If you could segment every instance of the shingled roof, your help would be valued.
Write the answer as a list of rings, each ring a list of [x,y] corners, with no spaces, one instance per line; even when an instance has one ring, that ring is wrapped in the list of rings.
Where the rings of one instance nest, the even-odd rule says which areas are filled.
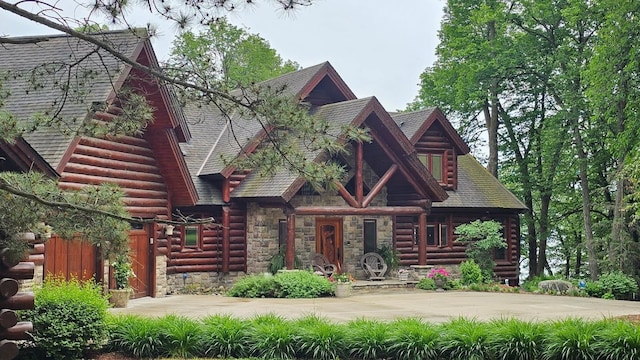
[[[508,209],[526,211],[527,207],[501,183],[493,176],[470,154],[458,156],[458,189],[455,191],[447,191],[449,198],[443,202],[437,203],[433,202],[433,208],[475,208],[498,209]]]
[[[86,118],[93,103],[101,103],[107,100],[125,67],[122,62],[91,43],[66,35],[56,36],[13,38],[24,42],[20,44],[4,44],[0,49],[0,64],[2,64],[2,89],[10,92],[4,103],[4,109],[15,116],[20,121],[28,121],[38,114],[52,115],[56,114],[68,124],[70,132]],[[56,168],[73,138],[60,130],[40,127],[37,131],[25,135],[24,138],[29,144],[52,168]],[[142,49],[142,44],[145,39],[127,30],[93,35],[122,53],[133,56]],[[70,90],[66,92],[62,89],[68,85]],[[66,82],[67,76],[71,82]]]

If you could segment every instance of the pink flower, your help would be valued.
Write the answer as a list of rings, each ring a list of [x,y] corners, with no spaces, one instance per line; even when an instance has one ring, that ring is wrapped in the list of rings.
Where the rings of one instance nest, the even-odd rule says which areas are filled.
[[[427,276],[429,278],[446,280],[450,275],[444,268],[435,268],[431,270]]]

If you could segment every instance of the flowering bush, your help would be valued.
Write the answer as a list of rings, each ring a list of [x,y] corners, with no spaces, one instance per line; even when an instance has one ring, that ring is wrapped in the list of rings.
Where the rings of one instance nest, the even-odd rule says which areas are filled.
[[[128,256],[123,254],[124,255],[118,255],[115,260],[112,264],[115,283],[115,289],[125,289],[129,287],[129,279],[136,276],[132,268],[132,266]]]
[[[333,275],[328,279],[332,282],[339,283],[348,283],[355,282],[355,280],[350,274],[346,273],[344,273],[340,274]]]
[[[435,280],[444,280],[446,281],[450,275],[444,268],[435,268],[431,270],[427,276],[429,278],[431,278]]]

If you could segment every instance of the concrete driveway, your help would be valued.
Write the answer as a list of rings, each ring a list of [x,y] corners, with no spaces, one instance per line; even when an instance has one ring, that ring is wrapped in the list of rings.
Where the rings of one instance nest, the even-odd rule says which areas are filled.
[[[315,314],[333,321],[343,322],[362,317],[384,320],[390,320],[401,317],[418,317],[431,322],[442,322],[461,316],[483,320],[511,317],[526,320],[551,320],[573,317],[596,319],[615,316],[640,314],[640,302],[622,301],[562,296],[449,291],[445,292],[432,292],[415,289],[401,289],[391,291],[357,294],[344,298],[290,299],[256,299],[234,298],[218,295],[173,295],[161,298],[144,298],[131,300],[127,308],[121,309],[111,309],[113,313],[137,314],[151,316],[161,316],[167,314],[176,314],[196,318],[214,314],[229,314],[242,318],[248,318],[259,314],[274,313],[290,319],[298,318],[310,314]]]

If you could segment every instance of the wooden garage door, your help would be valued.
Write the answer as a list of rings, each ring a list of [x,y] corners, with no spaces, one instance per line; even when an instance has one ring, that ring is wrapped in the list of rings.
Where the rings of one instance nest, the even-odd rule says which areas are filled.
[[[88,243],[79,240],[67,241],[55,236],[48,240],[45,246],[45,260],[44,264],[45,276],[54,275],[63,277],[68,280],[72,278],[83,280],[88,280],[95,276],[96,280],[102,280],[102,274],[98,265],[95,247]]]
[[[96,248],[89,243],[76,240],[72,241],[67,241],[54,236],[45,244],[45,275],[53,274],[63,277],[68,280],[72,278],[87,280],[94,278],[98,281],[103,281],[102,269],[97,258]],[[129,283],[134,290],[134,297],[151,296],[153,269],[149,253],[153,250],[150,245],[146,227],[145,229],[133,230],[129,233],[133,269],[136,276]],[[111,274],[110,283],[114,282]]]

